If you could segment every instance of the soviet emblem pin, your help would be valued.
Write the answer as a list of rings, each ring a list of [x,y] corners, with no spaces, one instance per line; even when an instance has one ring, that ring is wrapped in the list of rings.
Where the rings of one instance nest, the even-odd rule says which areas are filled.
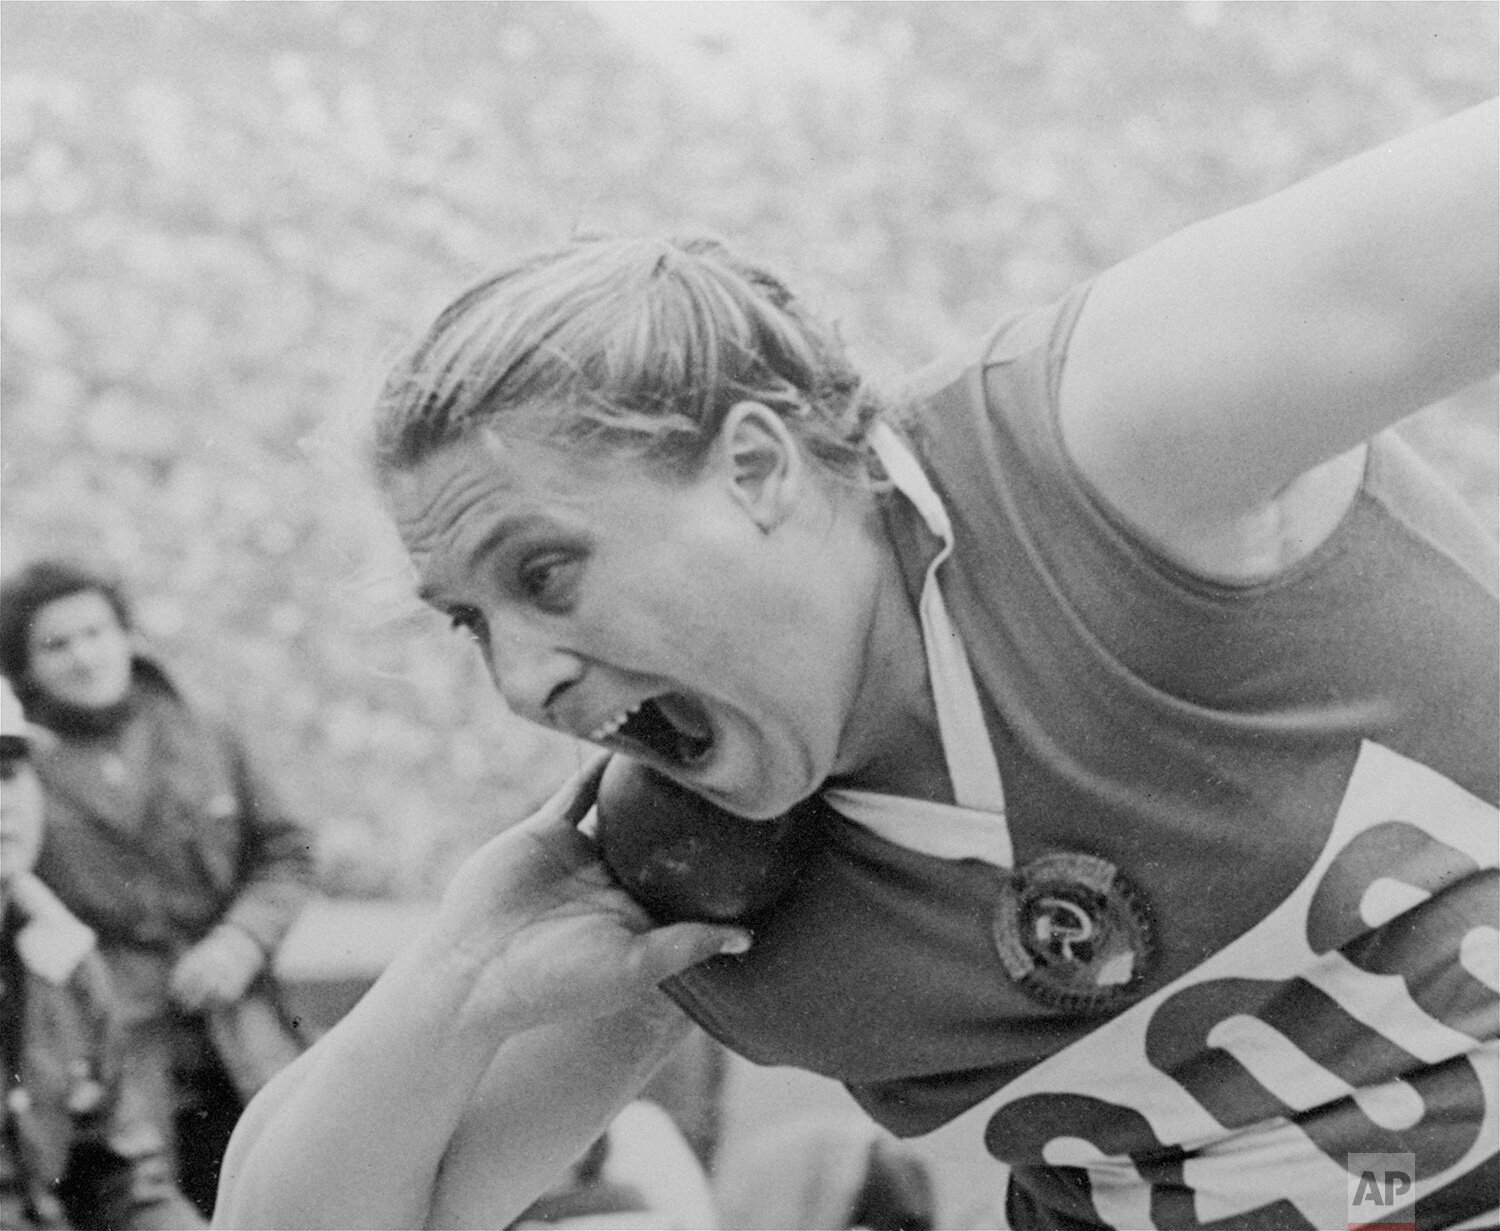
[[[1144,896],[1110,861],[1079,853],[1054,853],[1036,859],[1006,877],[994,917],[993,937],[1001,962],[1012,980],[1033,999],[1050,1007],[1076,1012],[1095,1012],[1109,1010],[1134,998],[1155,958],[1154,932]]]

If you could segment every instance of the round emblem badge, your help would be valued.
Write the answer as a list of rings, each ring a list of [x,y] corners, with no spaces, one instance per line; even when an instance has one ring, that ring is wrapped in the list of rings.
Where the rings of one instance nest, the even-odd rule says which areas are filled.
[[[1140,986],[1155,956],[1154,932],[1144,897],[1112,863],[1100,857],[1076,853],[1057,853],[1040,857],[1006,877],[994,918],[993,935],[998,954],[1009,976],[1031,997],[1047,1006],[1077,1012],[1104,1011],[1130,1000]]]

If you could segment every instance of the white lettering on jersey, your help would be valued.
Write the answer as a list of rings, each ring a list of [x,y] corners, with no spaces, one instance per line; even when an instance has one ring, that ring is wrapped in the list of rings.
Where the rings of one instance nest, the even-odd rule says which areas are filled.
[[[1347,1224],[1347,1155],[1386,1151],[1415,1152],[1418,1174],[1413,1199],[1432,1193],[1495,1153],[1500,1142],[1496,1042],[1500,1029],[1498,811],[1420,763],[1366,741],[1354,768],[1328,842],[1303,883],[1255,927],[1195,969],[1037,1066],[961,1118],[1005,1161],[1083,1168],[1095,1214],[1108,1227],[1137,1228],[1231,1225],[1328,1228]]]

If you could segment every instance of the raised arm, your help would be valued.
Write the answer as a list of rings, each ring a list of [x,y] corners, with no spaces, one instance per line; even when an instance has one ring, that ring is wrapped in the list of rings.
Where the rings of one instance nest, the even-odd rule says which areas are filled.
[[[403,952],[349,1015],[255,1098],[236,1131],[223,1170],[215,1223],[231,1227],[422,1227],[437,1219],[452,1225],[504,1225],[571,1163],[645,1079],[679,1035],[680,1023],[655,986],[670,974],[749,939],[740,930],[689,923],[653,930],[643,913],[614,886],[573,824],[590,795],[575,782],[531,820],[487,844],[461,870],[445,897],[436,923]]]
[[[1497,140],[1495,103],[1489,102],[1371,150],[1271,197],[1187,228],[1103,274],[1093,288],[1070,344],[1060,397],[1063,436],[1076,463],[1110,503],[1147,534],[1208,571],[1252,572],[1260,534],[1288,515],[1313,533],[1330,527],[1357,484],[1358,459],[1349,452],[1380,429],[1495,371],[1497,360]]]

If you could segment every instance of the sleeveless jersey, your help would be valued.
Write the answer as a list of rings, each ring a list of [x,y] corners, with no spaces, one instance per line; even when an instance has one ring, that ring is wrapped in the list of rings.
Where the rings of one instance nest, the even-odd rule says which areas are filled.
[[[1193,576],[1152,550],[1105,509],[1065,457],[1055,416],[1068,334],[1087,293],[1082,287],[1059,303],[1002,324],[977,363],[918,407],[907,436],[953,521],[954,549],[937,578],[967,650],[1003,783],[1015,870],[910,851],[834,814],[795,891],[761,924],[747,956],[715,959],[668,982],[667,989],[708,1032],[757,1063],[797,1065],[841,1080],[876,1120],[902,1136],[925,1133],[965,1115],[1011,1172],[1010,1216],[1019,1226],[1118,1227],[1344,1227],[1368,1158],[1409,1157],[1416,1184],[1379,1218],[1427,1227],[1455,1226],[1500,1204],[1497,1140],[1497,816],[1500,680],[1495,543],[1457,497],[1389,432],[1371,444],[1362,491],[1334,534],[1307,558],[1265,584],[1224,585]],[[1007,959],[1017,892],[1029,871],[1056,866],[1118,872],[1136,945],[1123,994],[1098,1004],[1038,993]],[[886,518],[908,578],[919,578],[935,546],[900,496]],[[1051,944],[1070,935],[1044,914],[1027,918]]]

